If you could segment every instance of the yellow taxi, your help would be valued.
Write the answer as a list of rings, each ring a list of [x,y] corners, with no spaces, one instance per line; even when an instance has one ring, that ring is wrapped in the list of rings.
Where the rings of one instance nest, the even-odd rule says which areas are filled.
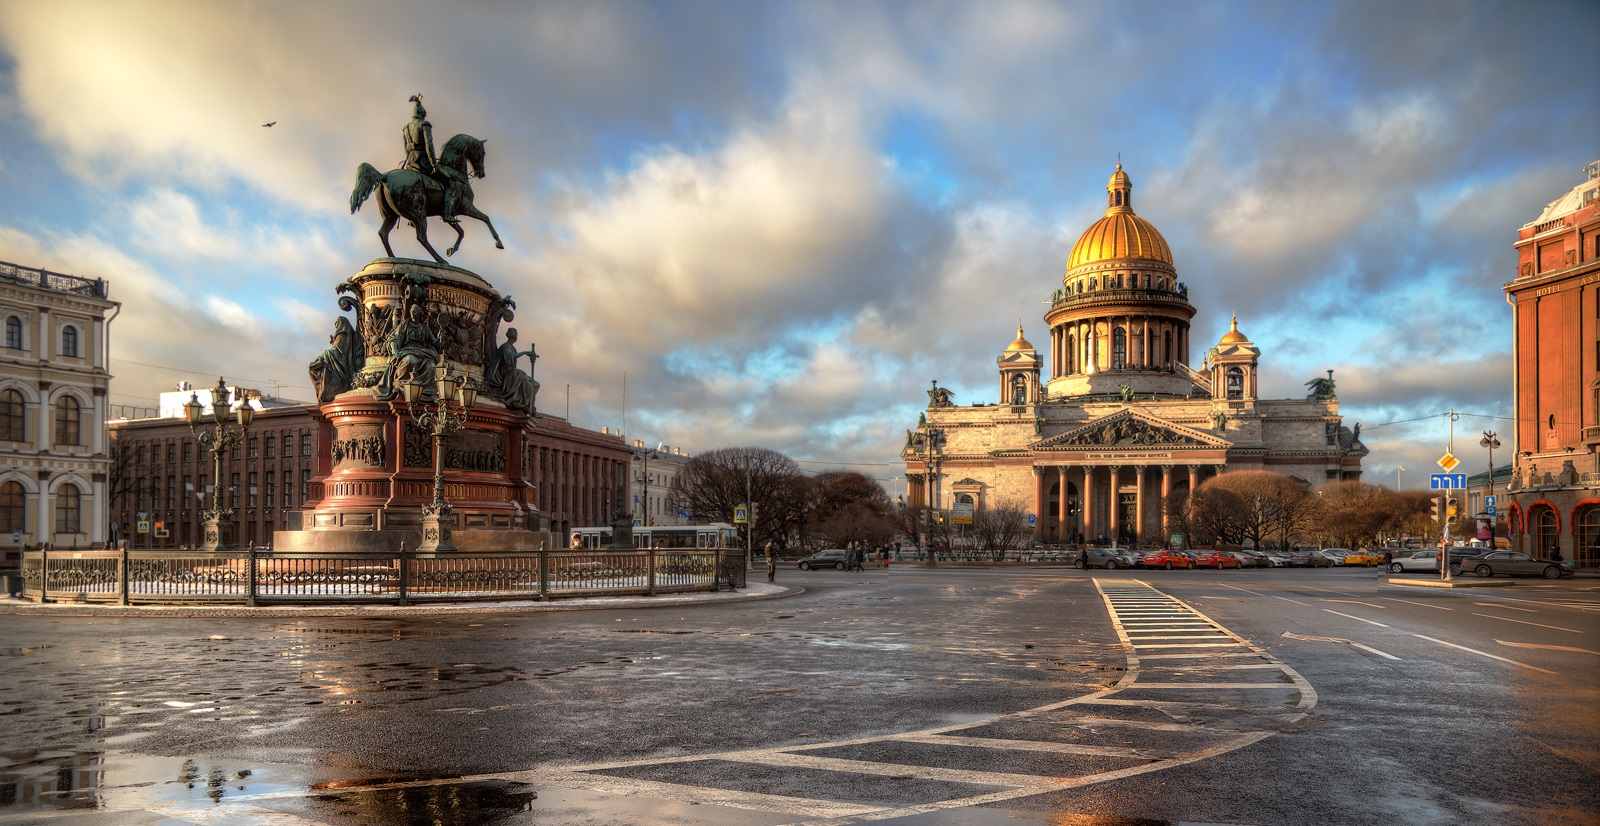
[[[1375,553],[1369,549],[1361,548],[1348,554],[1345,559],[1346,565],[1353,566],[1370,566],[1383,564],[1383,558],[1381,553]]]

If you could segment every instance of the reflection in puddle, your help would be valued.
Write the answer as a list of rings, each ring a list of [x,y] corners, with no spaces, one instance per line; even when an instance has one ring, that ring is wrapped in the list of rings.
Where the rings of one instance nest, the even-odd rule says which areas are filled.
[[[313,817],[320,822],[335,824],[357,824],[380,823],[401,826],[471,826],[497,823],[519,813],[529,812],[538,796],[531,785],[510,781],[490,780],[476,782],[362,789],[315,794],[309,800]]]

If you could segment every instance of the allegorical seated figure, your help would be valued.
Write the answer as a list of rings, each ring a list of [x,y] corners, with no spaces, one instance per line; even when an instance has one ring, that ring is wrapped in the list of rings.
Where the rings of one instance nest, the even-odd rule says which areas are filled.
[[[525,352],[517,351],[516,344],[518,334],[516,328],[508,328],[506,332],[507,340],[494,352],[485,368],[485,388],[489,396],[505,404],[508,408],[532,413],[539,385],[530,375],[519,368],[517,363],[521,356],[526,355],[532,360],[537,358],[533,348]]]
[[[422,319],[422,305],[413,303],[409,308],[407,318],[398,324],[387,340],[390,360],[380,383],[379,399],[393,398],[398,392],[397,387],[404,384],[419,384],[431,390],[435,380],[435,369],[439,356],[439,342],[437,337]]]
[[[336,318],[334,332],[330,339],[331,346],[309,364],[309,370],[319,403],[331,402],[337,395],[352,388],[355,374],[363,367],[364,357],[360,340],[350,322],[342,315]]]

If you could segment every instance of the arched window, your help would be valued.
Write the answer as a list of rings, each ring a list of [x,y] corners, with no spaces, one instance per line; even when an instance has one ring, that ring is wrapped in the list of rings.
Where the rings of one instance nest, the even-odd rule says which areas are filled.
[[[17,390],[8,389],[0,392],[0,441],[25,442],[25,409],[23,397]]]
[[[1576,513],[1573,522],[1575,542],[1574,566],[1588,568],[1600,567],[1600,505],[1588,505]]]
[[[56,402],[54,444],[65,446],[76,446],[81,444],[80,437],[81,411],[78,400],[71,396],[63,396]]]
[[[1237,399],[1242,398],[1244,372],[1240,367],[1234,366],[1226,369],[1226,397],[1229,399]]]
[[[59,488],[56,495],[56,533],[81,533],[81,495],[79,489],[71,483],[66,483]]]
[[[1125,363],[1127,342],[1126,341],[1126,331],[1119,327],[1113,330],[1112,357],[1112,368],[1119,370],[1123,368]]]
[[[1538,505],[1529,512],[1529,532],[1533,540],[1533,549],[1535,557],[1546,558],[1553,557],[1559,547],[1558,543],[1560,531],[1559,517],[1549,505]]]
[[[25,491],[19,482],[9,481],[0,485],[0,532],[26,531],[25,511]]]
[[[79,356],[79,335],[76,327],[69,325],[62,328],[61,341],[61,355],[65,357],[70,357],[75,358]]]
[[[8,316],[5,322],[5,346],[10,349],[22,350],[23,346],[23,332],[21,320],[15,316]]]
[[[1027,383],[1026,379],[1023,375],[1019,374],[1012,377],[1012,404],[1025,404],[1027,400]]]
[[[1066,355],[1067,361],[1065,373],[1069,374],[1074,374],[1078,372],[1078,357],[1076,336],[1069,334],[1067,338]]]
[[[1164,365],[1169,371],[1172,367],[1172,334],[1170,330],[1164,333]]]

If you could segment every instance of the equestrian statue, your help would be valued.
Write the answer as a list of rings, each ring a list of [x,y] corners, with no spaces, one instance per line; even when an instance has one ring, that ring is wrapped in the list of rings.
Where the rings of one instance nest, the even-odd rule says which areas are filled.
[[[407,157],[400,168],[383,173],[365,162],[358,167],[356,185],[349,198],[352,215],[375,191],[383,221],[378,234],[389,257],[395,257],[387,235],[402,217],[415,228],[419,242],[442,265],[445,261],[428,241],[426,229],[427,217],[438,216],[455,229],[458,238],[445,254],[452,255],[459,249],[465,233],[457,216],[464,215],[483,221],[494,238],[496,249],[504,247],[489,217],[474,206],[470,177],[484,178],[486,141],[464,134],[457,134],[444,144],[442,152],[435,156],[431,125],[419,94],[411,97],[413,116],[401,131]]]

